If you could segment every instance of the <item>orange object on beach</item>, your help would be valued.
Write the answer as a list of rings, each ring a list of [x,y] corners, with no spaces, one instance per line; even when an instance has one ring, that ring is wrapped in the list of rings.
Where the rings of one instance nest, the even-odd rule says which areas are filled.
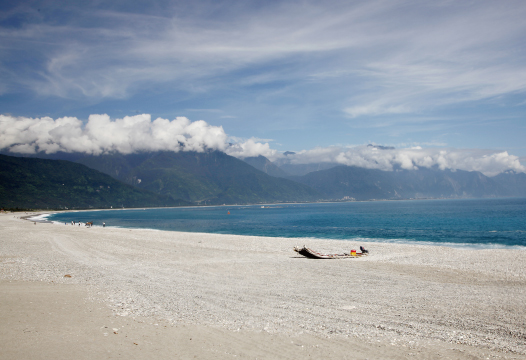
[[[351,256],[356,256],[356,250],[352,249],[354,250],[351,250]]]

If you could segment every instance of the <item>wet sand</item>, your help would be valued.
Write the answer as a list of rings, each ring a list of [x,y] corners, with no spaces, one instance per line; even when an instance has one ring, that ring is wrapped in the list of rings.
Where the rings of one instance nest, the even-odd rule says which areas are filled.
[[[122,358],[277,359],[332,358],[336,359],[481,358],[525,359],[526,353],[526,250],[455,250],[443,247],[300,239],[273,238],[136,230],[35,223],[15,218],[13,214],[1,214],[0,219],[0,332],[3,343],[0,352],[1,359],[37,358]],[[294,246],[304,244],[321,252],[347,252],[362,245],[370,250],[371,256],[354,259],[314,260],[301,257],[292,250]]]

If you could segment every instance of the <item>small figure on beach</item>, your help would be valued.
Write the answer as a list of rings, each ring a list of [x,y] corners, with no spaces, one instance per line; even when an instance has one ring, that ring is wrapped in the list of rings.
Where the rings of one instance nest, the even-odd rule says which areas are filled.
[[[103,227],[105,227],[105,222],[103,222]]]
[[[363,246],[360,246],[360,249],[363,254],[367,254],[368,253],[368,249],[367,251]]]

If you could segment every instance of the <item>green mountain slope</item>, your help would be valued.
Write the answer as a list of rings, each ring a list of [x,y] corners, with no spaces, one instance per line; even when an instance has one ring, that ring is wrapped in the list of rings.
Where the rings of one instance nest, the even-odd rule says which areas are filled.
[[[89,156],[78,160],[80,163],[106,173],[122,181],[159,194],[200,204],[242,204],[253,203],[315,201],[322,197],[319,193],[307,186],[290,180],[272,177],[260,171],[240,160],[218,151],[210,151],[205,153],[189,152],[160,152],[130,155],[112,154],[97,156]]]
[[[49,160],[33,158],[23,158],[0,155],[0,206],[8,208],[67,208],[71,209],[80,208],[138,207],[157,206],[174,206],[179,204],[171,198],[165,197],[136,188],[118,181],[107,175],[79,164],[61,160]]]

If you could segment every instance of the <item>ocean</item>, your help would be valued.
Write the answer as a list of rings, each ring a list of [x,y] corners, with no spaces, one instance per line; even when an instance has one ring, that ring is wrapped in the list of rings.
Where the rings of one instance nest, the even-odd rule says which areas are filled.
[[[57,223],[86,222],[93,221],[95,226],[102,226],[103,221],[107,226],[130,228],[143,228],[173,231],[297,238],[333,239],[358,241],[421,244],[476,248],[493,248],[526,247],[526,198],[501,198],[497,199],[457,199],[326,203],[231,206],[106,210],[69,212],[60,212],[49,215],[47,219]]]

